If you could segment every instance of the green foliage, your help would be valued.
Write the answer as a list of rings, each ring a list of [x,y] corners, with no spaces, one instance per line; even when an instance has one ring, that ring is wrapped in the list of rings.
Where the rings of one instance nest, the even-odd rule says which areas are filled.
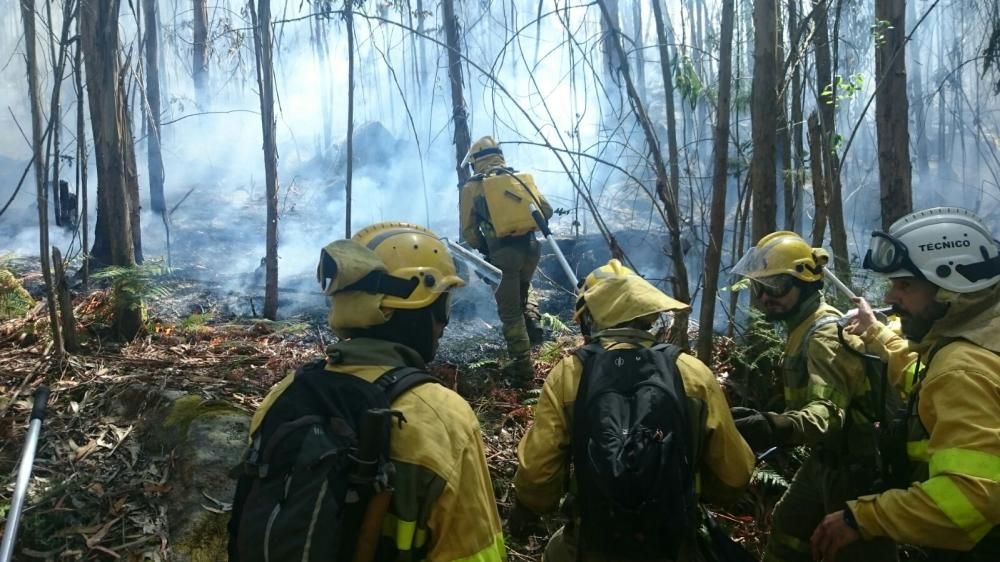
[[[538,354],[538,360],[548,363],[554,363],[561,359],[567,343],[556,340],[550,340],[541,344]]]
[[[685,55],[676,61],[674,72],[674,82],[675,88],[680,94],[682,101],[687,101],[693,110],[696,106],[698,97],[702,94],[703,88],[703,84],[689,56]]]
[[[208,313],[200,314],[196,313],[190,315],[179,324],[178,329],[183,332],[190,332],[197,331],[214,318],[212,314]]]
[[[471,371],[487,368],[498,369],[500,368],[500,364],[497,360],[493,359],[485,359],[470,363],[467,365],[467,369]]]
[[[783,475],[767,466],[762,465],[754,470],[751,480],[751,486],[760,487],[767,491],[784,492],[789,486],[789,481]]]
[[[161,298],[169,296],[170,292],[167,288],[160,284],[156,283],[156,278],[169,273],[169,269],[164,266],[162,260],[151,260],[140,265],[128,267],[124,266],[109,266],[102,270],[94,273],[91,278],[97,280],[106,280],[112,283],[116,296],[136,306],[141,306],[141,301],[150,298]]]
[[[854,98],[863,91],[865,80],[864,74],[856,73],[845,79],[841,74],[836,76],[833,83],[826,85],[821,93],[821,96],[827,104],[836,105],[840,102],[850,100]],[[836,96],[833,95],[836,91]]]
[[[557,334],[561,334],[570,332],[570,328],[561,320],[557,316],[547,313],[543,313],[540,317],[540,324],[542,328],[547,329]]]
[[[891,24],[891,22],[887,20],[876,19],[871,28],[871,32],[875,47],[880,48],[886,44],[887,40],[885,35],[887,31],[895,29]]]
[[[21,285],[11,272],[0,267],[0,320],[4,320],[22,316],[25,314],[34,306],[35,302],[31,296]]]

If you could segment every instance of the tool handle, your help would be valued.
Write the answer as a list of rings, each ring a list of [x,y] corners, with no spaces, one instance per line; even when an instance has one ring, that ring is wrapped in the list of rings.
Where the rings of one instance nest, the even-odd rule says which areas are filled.
[[[36,390],[34,394],[33,405],[31,413],[30,420],[44,420],[45,413],[50,391],[46,385],[41,385]]]
[[[544,237],[548,238],[552,235],[547,221],[534,203],[529,203],[529,209],[532,217],[538,226]]]

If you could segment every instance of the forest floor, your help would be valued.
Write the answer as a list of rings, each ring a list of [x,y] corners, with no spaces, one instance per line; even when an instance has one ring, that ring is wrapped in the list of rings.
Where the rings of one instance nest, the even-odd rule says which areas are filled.
[[[139,446],[134,419],[125,410],[143,407],[130,403],[129,389],[137,385],[194,393],[206,399],[225,400],[251,415],[272,385],[295,367],[320,354],[333,337],[325,325],[325,310],[274,322],[234,314],[225,294],[204,282],[165,277],[157,282],[161,289],[147,299],[146,334],[124,345],[107,338],[105,306],[109,299],[109,290],[95,289],[74,299],[78,329],[83,338],[81,350],[56,363],[52,358],[46,310],[41,303],[25,316],[0,323],[0,490],[0,519],[9,507],[15,468],[22,448],[33,389],[44,382],[53,390],[20,531],[18,560],[169,560],[169,524],[162,498],[171,488],[172,453],[154,454]],[[452,325],[431,371],[468,401],[480,419],[497,500],[503,518],[513,502],[511,481],[516,467],[516,446],[530,423],[535,392],[512,390],[499,379],[499,361],[503,346],[497,330],[481,326],[466,330]],[[760,550],[766,499],[751,496],[735,515],[718,514],[753,551]],[[535,350],[537,388],[552,365],[581,342],[578,337],[567,333]],[[542,529],[525,543],[507,541],[512,560],[539,560],[546,540]],[[40,273],[28,263],[7,264],[24,284],[37,291]],[[223,509],[229,498],[214,498],[205,509]],[[561,524],[557,517],[542,521],[550,534]]]

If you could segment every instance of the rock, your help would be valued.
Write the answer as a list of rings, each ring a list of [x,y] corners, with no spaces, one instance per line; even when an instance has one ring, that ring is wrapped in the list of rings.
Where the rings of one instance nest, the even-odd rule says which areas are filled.
[[[228,476],[229,470],[239,462],[246,446],[249,429],[249,415],[224,401],[206,400],[197,395],[146,389],[148,403],[157,404],[143,419],[143,447],[174,453],[173,471],[169,483],[171,487],[165,498],[172,549],[172,560],[183,562],[213,562],[227,559],[227,526],[229,519],[228,509],[235,491],[235,481]],[[150,399],[150,392],[156,395]]]

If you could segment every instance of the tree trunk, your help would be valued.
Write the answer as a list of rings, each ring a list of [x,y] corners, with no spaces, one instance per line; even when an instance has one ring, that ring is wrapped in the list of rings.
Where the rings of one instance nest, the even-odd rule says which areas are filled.
[[[674,192],[678,192],[680,179],[679,168],[679,153],[677,135],[674,87],[672,76],[672,70],[673,66],[670,54],[670,48],[663,16],[659,0],[653,0],[652,5],[656,28],[659,51],[660,65],[665,96],[665,110],[667,121],[667,134],[669,159],[670,184]]]
[[[910,41],[907,50],[909,57],[908,67],[912,73],[911,89],[909,98],[913,100],[913,108],[914,122],[916,126],[916,138],[914,142],[916,153],[917,167],[922,175],[929,171],[929,142],[927,136],[927,117],[928,113],[924,97],[923,72],[923,61],[921,55],[921,46],[923,41],[915,35]],[[916,2],[912,0],[906,4],[906,18],[913,23],[917,21],[915,6]]]
[[[634,60],[636,71],[637,88],[640,98],[645,105],[648,99],[647,94],[645,72],[644,35],[643,30],[642,9],[642,2],[635,0],[632,5],[632,16]]]
[[[823,148],[822,141],[822,132],[817,113],[813,111],[808,120],[808,127],[810,151],[810,165],[813,188],[814,202],[814,218],[812,234],[812,247],[822,247],[824,240],[824,235],[826,228],[828,210],[827,206],[828,192],[828,180],[824,171],[824,161],[822,157]]]
[[[272,36],[270,0],[257,0],[256,10],[253,0],[249,0],[248,5],[252,20],[253,30],[262,126],[266,189],[266,207],[265,297],[263,314],[265,318],[272,320],[277,319],[278,293],[278,192],[276,132],[276,119],[274,111],[273,41]]]
[[[203,110],[208,109],[211,103],[209,87],[209,68],[208,29],[209,21],[207,0],[193,0],[193,18],[192,69],[197,105]]]
[[[777,152],[779,159],[776,174],[776,183],[781,186],[782,200],[782,219],[784,229],[794,231],[795,202],[794,169],[792,158],[791,133],[788,102],[789,93],[785,76],[775,76],[782,86],[776,100],[777,110]],[[776,1],[776,69],[783,69],[786,56],[784,45],[784,27],[782,10],[786,9],[781,0]]]
[[[600,22],[602,51],[604,62],[604,70],[609,84],[618,84],[618,70],[622,65],[625,58],[623,49],[621,48],[619,12],[619,0],[601,0],[606,17],[602,17]]]
[[[89,277],[90,257],[87,252],[89,248],[89,204],[87,187],[89,158],[87,148],[85,121],[85,94],[83,84],[83,49],[79,40],[76,45],[74,72],[74,76],[77,99],[77,126],[76,130],[78,179],[77,184],[77,198],[80,203],[80,227],[82,239],[81,249],[84,256],[82,267],[82,283],[83,291],[87,291],[89,287]],[[81,2],[76,3],[76,32],[79,37],[81,33]]]
[[[454,130],[454,139],[456,159],[456,167],[459,189],[468,180],[471,174],[467,166],[461,164],[469,150],[471,143],[471,137],[468,125],[468,114],[464,100],[460,36],[459,38],[460,23],[454,12],[454,0],[442,0],[443,22],[448,50],[448,71],[450,82]]]
[[[876,119],[878,146],[882,230],[887,231],[893,222],[912,211],[911,176],[912,172],[909,151],[908,112],[908,102],[906,78],[905,37],[906,29],[905,0],[875,0],[875,21],[888,21],[888,27],[882,31],[881,40],[876,40],[876,77],[878,81],[876,92]]]
[[[70,290],[63,263],[61,254],[56,246],[52,246],[52,257],[55,275],[56,291],[60,312],[61,328],[63,336],[65,350],[71,353],[76,352],[79,348],[75,324],[75,318]]]
[[[32,126],[32,145],[36,186],[36,195],[39,220],[40,261],[45,284],[46,298],[52,337],[52,349],[56,359],[61,359],[65,352],[57,310],[57,303],[49,255],[48,210],[48,192],[44,180],[44,163],[42,151],[43,131],[40,91],[38,83],[38,65],[36,47],[35,0],[21,0],[20,4],[24,30],[24,46]]]
[[[348,43],[348,97],[347,120],[346,156],[345,201],[345,238],[350,238],[352,233],[352,222],[351,218],[352,204],[353,155],[354,107],[354,76],[355,40],[354,36],[352,4],[354,0],[345,0],[344,5],[346,27]]]
[[[165,177],[161,150],[160,121],[160,103],[157,20],[157,6],[155,0],[143,0],[146,32],[145,36],[146,88],[146,98],[148,106],[147,161],[149,178],[150,204],[153,211],[160,214],[166,219],[166,206],[164,192]]]
[[[794,193],[793,198],[794,209],[792,230],[798,232],[804,231],[804,181],[802,173],[804,169],[803,123],[804,119],[803,110],[803,93],[802,64],[798,57],[799,50],[798,15],[798,0],[788,0],[788,24],[790,40],[790,51],[795,58],[793,69],[791,92],[791,124],[792,136],[791,140],[792,154],[792,181]]]
[[[814,42],[816,50],[817,96],[822,134],[821,139],[824,175],[828,183],[827,216],[830,227],[830,237],[836,275],[846,283],[850,284],[850,272],[848,262],[846,231],[844,223],[839,157],[837,156],[835,119],[837,92],[832,70],[830,38],[828,27],[828,2],[824,0],[814,0],[814,19],[815,23]],[[827,96],[822,95],[824,91],[830,92]]]
[[[752,84],[752,101],[751,110],[753,153],[750,168],[750,183],[752,191],[753,209],[751,224],[751,235],[754,242],[776,229],[776,172],[775,151],[776,137],[775,118],[778,109],[777,104],[776,47],[777,41],[775,0],[756,0],[754,7],[754,70]]]
[[[81,7],[81,41],[84,53],[91,119],[98,173],[98,214],[94,248],[91,255],[102,264],[125,267],[135,267],[139,258],[138,186],[131,129],[127,114],[127,103],[123,81],[124,77],[119,60],[119,28],[118,23],[120,0],[94,0]],[[115,326],[119,336],[127,340],[134,338],[142,328],[141,303],[129,297],[129,293],[118,291],[119,301],[115,315]]]
[[[722,6],[719,71],[718,76],[718,101],[713,153],[714,162],[712,196],[710,212],[709,241],[705,259],[704,289],[701,302],[699,335],[697,350],[698,357],[707,364],[711,363],[714,328],[715,308],[725,224],[726,204],[726,189],[728,177],[728,152],[730,120],[730,105],[732,82],[732,55],[734,12],[734,0],[724,0]]]
[[[689,302],[690,296],[680,228],[680,216],[678,207],[676,186],[670,184],[665,163],[650,120],[636,90],[619,36],[615,33],[614,40],[609,47],[615,50],[617,60],[622,62],[619,72],[626,89],[627,95],[638,122],[646,138],[648,152],[653,162],[656,175],[657,193],[664,205],[668,229],[670,233],[669,251],[674,270],[672,280],[674,297],[684,302]],[[674,342],[683,347],[688,346],[687,317],[683,314],[676,314],[672,329]],[[612,14],[604,0],[599,0],[603,18],[610,27]]]

